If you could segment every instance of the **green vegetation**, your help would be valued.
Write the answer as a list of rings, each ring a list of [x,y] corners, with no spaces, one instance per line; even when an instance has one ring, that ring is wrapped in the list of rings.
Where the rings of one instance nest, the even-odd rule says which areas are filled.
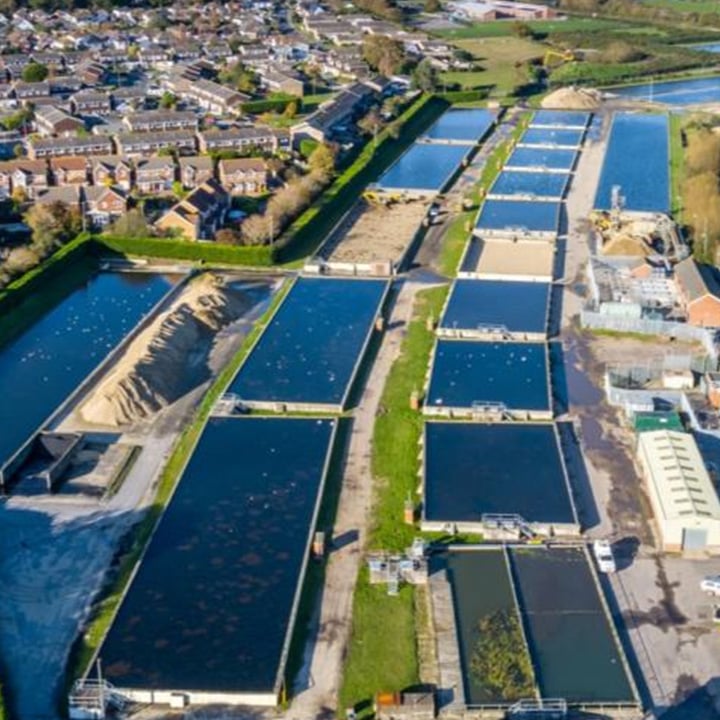
[[[121,552],[112,575],[96,600],[84,632],[77,640],[71,652],[67,667],[67,677],[68,685],[86,670],[109,629],[134,570],[141,557],[148,542],[199,440],[208,417],[217,400],[223,393],[289,290],[291,285],[287,283],[275,296],[267,310],[244,339],[240,348],[228,364],[216,378],[195,411],[193,419],[185,428],[176,442],[158,481],[156,494],[153,504],[142,518],[129,532],[125,546]]]
[[[578,17],[572,17],[565,20],[532,21],[527,23],[535,36],[540,37],[556,32],[565,32],[609,30],[618,28],[631,27],[630,23],[614,20]],[[513,23],[502,21],[471,24],[455,29],[438,31],[434,33],[449,40],[456,40],[478,38],[507,37],[513,35]]]
[[[427,317],[438,318],[449,290],[445,285],[418,293],[412,319],[408,326],[400,356],[393,365],[386,382],[374,428],[373,439],[372,471],[376,482],[372,525],[369,536],[369,548],[402,551],[410,545],[415,535],[414,527],[402,523],[404,503],[410,497],[414,499],[417,487],[418,447],[423,422],[421,413],[410,409],[411,392],[422,393],[429,360],[435,337],[426,327]]]
[[[280,262],[292,263],[311,254],[334,226],[357,199],[368,183],[375,179],[414,141],[415,137],[447,108],[447,103],[434,96],[423,95],[414,103],[393,123],[378,134],[376,141],[367,143],[354,162],[339,175],[317,201],[290,225],[278,243]]]
[[[670,113],[669,118],[670,137],[669,142],[670,157],[671,203],[671,211],[673,216],[679,224],[682,224],[682,190],[684,178],[684,170],[682,116],[674,113]]]
[[[712,116],[700,116],[689,120],[684,128],[675,127],[676,134],[680,134],[680,139],[675,139],[675,164],[683,167],[682,175],[676,182],[682,186],[682,212],[684,225],[693,238],[693,254],[698,261],[716,264],[717,247],[720,243],[720,137],[713,126],[716,121]],[[683,142],[681,133],[685,133],[687,144],[683,160],[677,157],[677,144]],[[676,188],[674,176],[673,181],[674,193]],[[673,144],[671,140],[671,158],[673,151]]]
[[[473,651],[470,663],[471,672],[481,684],[507,701],[511,701],[535,696],[532,667],[528,651],[525,644],[517,614],[509,610],[501,610],[479,619],[478,627],[479,637]]]
[[[187,241],[178,239],[121,237],[109,235],[102,235],[95,238],[101,249],[109,250],[125,256],[142,256],[212,264],[258,266],[265,267],[273,264],[275,248],[271,245],[253,246],[239,246]]]
[[[404,505],[408,497],[414,498],[417,485],[418,447],[423,422],[420,412],[409,409],[410,396],[413,391],[421,391],[435,335],[426,328],[427,317],[439,317],[448,292],[448,287],[438,287],[418,292],[399,358],[395,361],[386,381],[373,434],[372,472],[375,482],[372,517],[374,522],[369,531],[368,544],[370,548],[402,551],[410,545],[415,534],[414,528],[402,522]],[[400,690],[418,682],[418,667],[414,628],[414,589],[410,586],[402,586],[398,597],[389,597],[385,585],[370,586],[367,568],[363,568],[359,576],[353,603],[353,627],[340,697],[342,708],[353,706],[361,710],[360,717],[368,717],[372,711],[370,702],[375,692]]]

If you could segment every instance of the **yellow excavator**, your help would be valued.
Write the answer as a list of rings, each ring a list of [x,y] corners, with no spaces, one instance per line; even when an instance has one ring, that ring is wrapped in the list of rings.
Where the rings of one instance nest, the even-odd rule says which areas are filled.
[[[363,194],[364,199],[373,204],[382,204],[386,205],[405,201],[407,199],[400,193],[395,193],[381,192],[370,190],[366,190]]]
[[[566,62],[574,62],[582,59],[582,54],[579,52],[574,50],[568,49],[560,51],[559,50],[550,49],[546,51],[543,61],[543,67],[547,68],[560,65]],[[558,62],[553,63],[553,60],[557,60]]]

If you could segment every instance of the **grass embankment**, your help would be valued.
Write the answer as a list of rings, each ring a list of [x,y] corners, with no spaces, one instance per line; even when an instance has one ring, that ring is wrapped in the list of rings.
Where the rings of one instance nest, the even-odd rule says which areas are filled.
[[[554,32],[580,32],[607,31],[619,28],[632,27],[633,23],[629,21],[583,17],[570,17],[564,20],[541,20],[525,23],[532,31],[534,35],[542,37]],[[470,24],[457,28],[436,31],[432,33],[448,40],[457,40],[498,37],[512,37],[514,30],[514,23],[501,20],[490,22]]]
[[[318,200],[290,225],[278,242],[278,259],[283,263],[294,263],[312,254],[334,226],[354,203],[369,183],[375,181],[416,138],[424,130],[448,107],[448,103],[435,96],[424,95],[414,102],[392,125],[399,130],[398,136],[394,137],[389,127],[379,132],[376,141],[369,141],[354,161],[336,177],[332,184],[322,193]]]
[[[672,214],[678,224],[682,225],[682,193],[684,178],[684,154],[682,138],[682,132],[683,118],[680,114],[670,113],[669,118],[669,143],[670,165],[670,205]]]
[[[225,368],[219,373],[195,411],[193,418],[176,441],[171,454],[159,478],[154,503],[129,533],[129,545],[118,559],[114,573],[96,599],[84,631],[73,647],[67,669],[68,683],[85,672],[110,627],[134,570],[153,532],[200,437],[206,422],[215,403],[224,392],[266,325],[270,322],[277,308],[291,287],[291,283],[286,283],[274,297],[266,311],[244,339],[239,349]]]
[[[473,208],[458,215],[451,223],[445,235],[440,252],[439,267],[442,274],[452,278],[457,275],[464,250],[469,238],[474,220],[477,213],[477,207],[502,169],[517,141],[524,131],[529,121],[530,114],[523,114],[508,139],[499,144],[488,157],[485,163],[479,180],[473,188],[469,198],[473,204]]]
[[[417,295],[412,318],[398,358],[389,373],[382,396],[380,410],[374,426],[372,457],[372,471],[375,482],[372,516],[373,520],[367,543],[371,549],[401,551],[408,547],[416,533],[414,528],[403,523],[403,508],[407,497],[416,498],[419,442],[423,422],[421,414],[409,408],[410,395],[415,390],[422,391],[435,334],[426,329],[427,316],[438,317],[447,296],[448,287],[440,287],[422,291]],[[370,586],[367,568],[362,567],[353,602],[353,627],[340,697],[341,709],[355,707],[363,719],[372,715],[372,699],[375,692],[400,690],[419,682],[413,606],[414,588],[402,585],[398,597],[389,597],[385,585]]]

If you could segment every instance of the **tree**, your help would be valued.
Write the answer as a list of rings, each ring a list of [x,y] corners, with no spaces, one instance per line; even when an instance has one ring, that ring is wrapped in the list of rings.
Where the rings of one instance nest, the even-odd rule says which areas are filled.
[[[511,27],[511,31],[514,36],[521,38],[530,38],[534,37],[534,32],[532,28],[528,23],[520,21],[513,21]]]
[[[371,134],[376,142],[378,132],[382,126],[382,119],[376,107],[374,107],[369,110],[367,114],[357,122],[358,127],[365,133]]]
[[[329,145],[323,142],[315,148],[309,158],[308,162],[312,173],[317,175],[322,178],[329,179],[334,173],[335,167],[336,151]]]
[[[397,41],[387,36],[379,35],[369,35],[363,40],[362,53],[363,57],[369,66],[387,77],[396,74],[402,70],[407,61],[403,46]]]
[[[434,13],[439,12],[442,8],[441,4],[440,4],[439,0],[425,0],[424,5],[424,11],[428,13]]]
[[[9,131],[13,131],[21,129],[32,117],[32,111],[27,108],[22,108],[16,112],[2,119],[1,123],[4,128]]]
[[[297,114],[298,108],[298,103],[296,100],[288,103],[285,108],[283,112],[283,117],[290,119],[294,118]]]
[[[42,82],[48,77],[49,73],[47,66],[36,62],[30,62],[23,70],[21,75],[23,82]]]
[[[142,211],[138,208],[133,208],[116,220],[109,229],[109,233],[114,235],[131,238],[147,238],[150,234],[150,229]]]
[[[231,228],[224,228],[219,230],[215,234],[215,243],[227,245],[243,245],[243,238],[240,232]]]
[[[59,245],[69,240],[80,232],[81,226],[81,219],[78,210],[71,208],[63,202],[54,202],[48,204],[38,203],[34,205],[25,213],[24,220],[31,230],[33,239],[32,245],[42,257]]]
[[[412,79],[412,85],[416,88],[428,92],[435,92],[439,84],[437,71],[427,58],[419,63],[413,72]]]
[[[159,101],[159,106],[164,109],[170,109],[174,108],[177,104],[178,99],[174,94],[166,90],[161,97]]]
[[[184,198],[187,194],[183,185],[180,181],[174,181],[172,184],[172,191],[175,196],[180,200]]]
[[[240,60],[233,65],[222,70],[219,74],[218,78],[220,82],[231,86],[241,92],[250,94],[254,93],[258,85],[258,81],[257,77],[253,71],[245,66]]]

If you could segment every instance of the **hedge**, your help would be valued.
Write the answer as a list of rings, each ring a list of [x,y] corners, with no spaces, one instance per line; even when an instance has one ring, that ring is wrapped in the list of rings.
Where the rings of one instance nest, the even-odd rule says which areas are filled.
[[[271,246],[238,246],[160,238],[136,238],[105,235],[95,237],[99,247],[124,255],[132,255],[177,260],[236,265],[259,266],[266,267],[273,265],[275,248]]]
[[[289,96],[283,98],[269,99],[253,101],[242,103],[241,108],[244,113],[251,114],[262,114],[268,112],[275,112],[280,113],[284,112],[287,106],[292,103],[296,103],[299,113],[302,108],[302,98],[293,96]]]
[[[424,130],[448,107],[448,103],[439,97],[431,95],[421,95],[393,124],[401,130],[397,138],[392,137],[390,130],[386,128],[378,134],[376,142],[369,141],[352,164],[340,174],[318,200],[292,223],[285,232],[281,241],[278,257],[282,262],[292,262],[313,253],[326,235],[352,205],[370,182],[375,181],[415,139]]]
[[[452,104],[461,103],[465,103],[482,101],[488,97],[489,93],[488,89],[476,89],[474,90],[469,90],[449,91],[441,94],[438,96]]]

